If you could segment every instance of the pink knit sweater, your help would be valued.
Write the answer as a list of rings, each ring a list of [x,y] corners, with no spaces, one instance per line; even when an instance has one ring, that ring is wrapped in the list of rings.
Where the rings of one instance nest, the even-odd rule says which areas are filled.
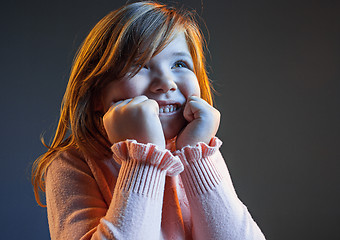
[[[209,146],[203,143],[198,144],[194,147],[185,147],[180,151],[170,152],[173,146],[169,146],[169,150],[162,150],[151,144],[140,144],[133,140],[129,140],[112,145],[113,159],[97,159],[85,158],[76,150],[70,150],[58,154],[49,167],[46,176],[46,196],[48,216],[51,239],[122,239],[126,240],[179,239],[201,239],[208,240],[212,239],[231,240],[265,239],[261,231],[251,217],[247,209],[238,198],[233,187],[226,165],[219,151],[221,141],[214,137]]]

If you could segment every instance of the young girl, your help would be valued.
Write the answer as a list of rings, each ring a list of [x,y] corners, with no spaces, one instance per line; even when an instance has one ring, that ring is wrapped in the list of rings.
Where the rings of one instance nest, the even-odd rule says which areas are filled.
[[[221,142],[215,135],[218,129],[220,117],[218,111],[213,107],[210,86],[206,72],[203,53],[203,39],[192,13],[151,2],[139,2],[126,5],[104,17],[91,31],[76,56],[62,105],[60,119],[54,140],[48,151],[34,163],[32,179],[37,200],[40,205],[39,190],[46,191],[46,202],[51,238],[56,239],[236,239],[264,239],[263,235],[245,207],[236,195],[226,166],[219,150]]]

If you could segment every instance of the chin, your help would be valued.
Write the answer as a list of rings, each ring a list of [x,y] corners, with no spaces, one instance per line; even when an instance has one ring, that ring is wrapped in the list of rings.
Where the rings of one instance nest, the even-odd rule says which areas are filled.
[[[170,140],[176,137],[181,131],[185,126],[187,124],[183,123],[185,124],[181,124],[176,126],[163,126],[163,128],[164,136],[166,140]]]
[[[165,139],[166,140],[170,140],[176,137],[182,130],[187,124],[187,120],[186,122],[181,112],[181,114],[180,116],[168,117],[160,117],[161,124],[162,126]]]

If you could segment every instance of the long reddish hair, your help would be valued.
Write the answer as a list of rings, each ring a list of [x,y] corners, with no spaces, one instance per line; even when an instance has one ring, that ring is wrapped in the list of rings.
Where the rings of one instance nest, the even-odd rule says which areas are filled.
[[[212,105],[211,86],[206,72],[204,52],[205,41],[195,18],[194,12],[170,7],[153,2],[138,2],[125,5],[118,9],[111,12],[96,24],[82,44],[75,57],[66,91],[62,101],[59,121],[54,138],[49,147],[42,138],[43,144],[48,148],[47,152],[40,156],[34,163],[32,169],[32,182],[37,203],[41,206],[46,206],[41,203],[39,192],[45,192],[45,174],[47,168],[53,159],[54,154],[72,147],[76,147],[85,155],[89,156],[93,155],[105,157],[111,157],[110,143],[102,125],[102,113],[96,111],[95,103],[99,101],[102,89],[113,79],[119,79],[133,69],[135,74],[140,70],[132,66],[143,66],[154,56],[158,54],[172,39],[175,34],[180,31],[184,32],[194,64],[194,70],[200,85],[201,97]]]

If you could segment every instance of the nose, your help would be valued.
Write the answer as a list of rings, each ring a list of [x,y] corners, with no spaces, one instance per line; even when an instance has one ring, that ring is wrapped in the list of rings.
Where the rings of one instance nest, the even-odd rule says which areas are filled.
[[[166,93],[170,91],[174,91],[177,89],[177,85],[175,81],[175,76],[169,71],[164,70],[160,70],[156,72],[155,72],[152,77],[152,81],[151,83],[150,90],[155,93]]]

